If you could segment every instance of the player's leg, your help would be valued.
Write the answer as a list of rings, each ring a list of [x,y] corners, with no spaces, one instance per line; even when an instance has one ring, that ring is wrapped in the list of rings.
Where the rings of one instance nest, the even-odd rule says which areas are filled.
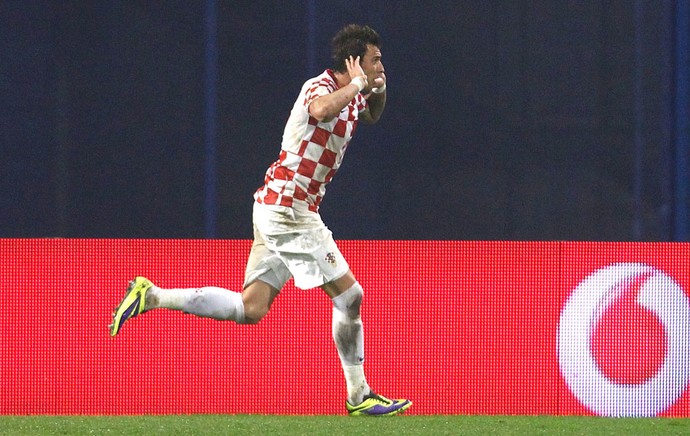
[[[361,306],[363,295],[363,289],[349,269],[342,277],[320,286],[333,301],[333,336],[343,368],[347,386],[348,398],[346,405],[350,415],[394,415],[402,412],[411,406],[411,401],[403,399],[391,400],[374,393],[369,386],[366,380],[363,367],[364,355],[364,343],[363,326],[361,318]]]
[[[240,324],[256,324],[266,315],[279,290],[259,278],[245,287],[242,293],[232,291],[224,288],[212,287],[165,289],[156,286],[146,278],[138,277],[131,282],[125,297],[116,310],[114,316],[114,321],[111,326],[111,336],[116,335],[125,321],[139,314],[147,311],[161,308],[181,311],[188,314],[225,321],[233,321]]]
[[[130,284],[124,298],[115,311],[110,329],[112,337],[116,335],[127,320],[147,311],[162,308],[181,311],[199,316],[220,320],[226,320],[250,324],[258,323],[266,314],[275,298],[291,275],[287,268],[278,257],[267,249],[261,236],[255,231],[255,237],[249,257],[245,277],[245,285],[242,293],[211,286],[195,288],[165,289],[156,286],[149,280],[143,277],[137,277]]]
[[[255,227],[254,239],[247,263],[245,274],[245,282],[242,296],[245,314],[245,324],[256,324],[267,314],[274,300],[291,276],[290,272],[277,254],[268,249],[260,232]]]
[[[165,289],[152,285],[146,296],[146,310],[150,310],[162,308],[181,311],[188,314],[219,320],[227,320],[239,323],[244,323],[244,307],[241,294],[237,292],[222,288],[209,286],[196,288]]]
[[[153,308],[164,308],[183,311],[185,313],[218,320],[227,320],[242,324],[256,324],[267,314],[273,301],[280,291],[264,281],[257,279],[246,286],[241,294],[240,293],[217,287],[207,287],[184,289],[163,289],[153,286],[147,296],[147,307]]]
[[[218,320],[228,320],[240,323],[245,323],[244,303],[242,294],[226,289],[212,286],[193,288],[163,289],[155,285],[149,280],[143,277],[136,277],[129,285],[125,296],[113,315],[113,323],[110,327],[111,336],[115,336],[126,321],[144,312],[162,308],[181,311],[187,313]]]
[[[355,404],[361,403],[364,396],[370,392],[363,370],[364,352],[363,326],[360,314],[360,309],[363,293],[361,286],[356,281],[352,272],[348,270],[344,276],[322,286],[322,288],[331,299],[333,304],[332,327],[332,333],[345,375],[348,394],[348,402]]]

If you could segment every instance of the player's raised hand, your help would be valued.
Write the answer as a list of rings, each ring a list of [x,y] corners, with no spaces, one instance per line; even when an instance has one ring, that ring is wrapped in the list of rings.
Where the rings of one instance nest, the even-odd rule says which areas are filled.
[[[359,90],[362,91],[368,84],[367,77],[362,68],[360,64],[360,57],[353,58],[353,55],[348,58],[344,60],[352,83],[359,87]]]

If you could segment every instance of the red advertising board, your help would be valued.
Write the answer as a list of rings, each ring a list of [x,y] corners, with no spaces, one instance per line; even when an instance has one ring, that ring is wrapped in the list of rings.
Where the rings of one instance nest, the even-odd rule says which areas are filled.
[[[365,371],[370,385],[383,395],[412,399],[411,414],[572,414],[624,416],[690,416],[690,396],[687,392],[690,363],[689,244],[650,243],[392,241],[343,241],[339,245],[364,289]],[[269,315],[257,325],[236,325],[165,310],[152,311],[129,321],[115,339],[107,335],[112,312],[133,276],[144,275],[163,288],[212,285],[240,291],[250,240],[124,240],[0,239],[0,273],[3,295],[0,322],[0,414],[176,414],[199,413],[344,414],[345,382],[331,335],[332,304],[321,290],[298,290],[290,282],[276,300]]]

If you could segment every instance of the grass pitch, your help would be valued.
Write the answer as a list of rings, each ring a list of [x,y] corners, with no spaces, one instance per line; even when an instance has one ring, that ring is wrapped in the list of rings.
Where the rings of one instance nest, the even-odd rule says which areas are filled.
[[[662,418],[617,418],[530,416],[404,416],[381,418],[334,416],[217,415],[168,415],[160,416],[0,416],[0,435],[193,435],[233,435],[237,434],[264,435],[398,435],[402,434],[417,435],[651,435],[690,435],[690,420]]]

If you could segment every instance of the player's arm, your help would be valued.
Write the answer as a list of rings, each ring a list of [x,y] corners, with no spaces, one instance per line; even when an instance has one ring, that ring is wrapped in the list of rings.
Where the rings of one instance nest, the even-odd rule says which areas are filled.
[[[367,109],[359,114],[359,120],[365,123],[370,124],[376,123],[380,118],[384,110],[386,103],[386,93],[385,80],[383,84],[371,92],[367,97]]]
[[[346,64],[351,80],[349,84],[340,88],[333,92],[319,97],[310,103],[308,110],[310,115],[319,121],[329,121],[338,115],[358,93],[362,91],[368,84],[367,78],[359,63],[361,58],[354,59],[351,57],[345,60]]]

